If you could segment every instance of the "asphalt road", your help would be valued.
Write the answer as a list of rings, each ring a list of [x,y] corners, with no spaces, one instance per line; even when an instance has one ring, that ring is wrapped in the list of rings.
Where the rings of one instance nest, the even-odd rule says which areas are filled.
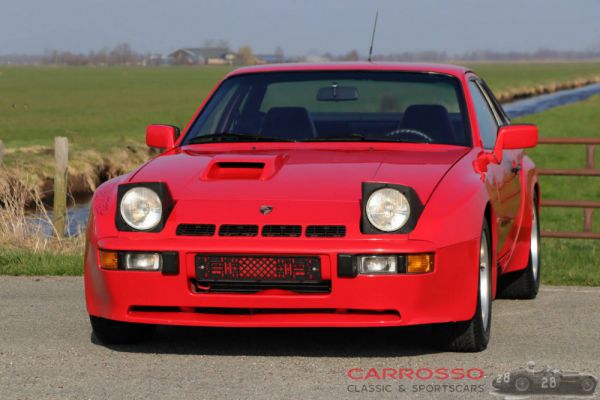
[[[494,302],[493,337],[487,351],[475,354],[440,353],[428,345],[429,337],[424,329],[316,330],[257,330],[181,328],[161,327],[153,341],[139,346],[103,347],[91,334],[83,299],[83,283],[81,278],[28,278],[0,277],[0,399],[236,399],[247,398],[288,399],[441,398],[469,398],[492,397],[489,377],[522,366],[532,359],[540,366],[548,364],[554,367],[600,374],[600,288],[544,287],[535,301],[514,301],[502,300]],[[370,369],[395,368],[427,369],[446,368],[482,369],[486,375],[484,379],[449,381],[395,379],[360,381],[351,380],[346,373],[353,368]],[[392,393],[361,392],[365,383],[388,385]],[[472,393],[464,394],[463,385],[471,385]],[[399,393],[400,384],[407,391]],[[427,390],[439,390],[434,395]]]

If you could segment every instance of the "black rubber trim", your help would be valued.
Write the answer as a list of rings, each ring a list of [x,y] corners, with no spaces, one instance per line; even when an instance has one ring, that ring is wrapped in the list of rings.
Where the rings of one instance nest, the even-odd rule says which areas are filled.
[[[331,281],[315,282],[240,282],[209,282],[195,281],[197,285],[195,290],[199,293],[257,293],[265,290],[274,289],[285,290],[298,293],[331,293]]]
[[[365,234],[405,234],[410,232],[414,229],[423,210],[423,206],[416,192],[413,188],[407,186],[395,184],[371,182],[363,182],[362,187],[362,196],[361,207],[362,211],[361,222],[361,232]],[[379,189],[383,189],[384,188],[389,188],[398,190],[407,197],[411,208],[411,213],[409,219],[403,227],[395,231],[388,232],[382,231],[374,227],[370,222],[366,214],[366,205],[368,200],[372,193]]]
[[[351,278],[355,278],[358,274],[357,264],[353,255],[339,254],[338,259],[337,267],[338,277]]]
[[[117,230],[128,232],[143,232],[154,233],[161,232],[165,225],[169,215],[173,208],[174,202],[166,184],[162,182],[141,182],[139,183],[130,183],[119,185],[117,189],[117,203],[115,221]],[[136,187],[145,187],[155,191],[161,199],[163,210],[162,218],[158,225],[149,230],[137,230],[128,225],[121,216],[120,208],[121,200],[127,191]]]
[[[163,275],[178,275],[180,270],[179,265],[179,254],[176,252],[162,252],[162,266],[161,271]]]

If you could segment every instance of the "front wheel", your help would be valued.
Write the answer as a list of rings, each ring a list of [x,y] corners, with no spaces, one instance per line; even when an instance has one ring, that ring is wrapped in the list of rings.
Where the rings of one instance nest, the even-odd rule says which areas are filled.
[[[490,337],[491,329],[492,307],[492,247],[490,230],[488,222],[484,220],[480,241],[478,281],[477,304],[474,316],[471,320],[454,323],[442,324],[434,326],[434,332],[439,342],[445,350],[460,352],[478,352],[486,349]]]
[[[520,376],[515,380],[514,385],[515,388],[517,392],[522,392],[520,393],[526,392],[528,391],[531,385],[531,383],[527,377]]]
[[[90,315],[90,320],[93,331],[96,337],[104,344],[110,345],[113,344],[117,345],[122,344],[135,344],[150,339],[155,331],[155,325],[131,323],[111,320]]]

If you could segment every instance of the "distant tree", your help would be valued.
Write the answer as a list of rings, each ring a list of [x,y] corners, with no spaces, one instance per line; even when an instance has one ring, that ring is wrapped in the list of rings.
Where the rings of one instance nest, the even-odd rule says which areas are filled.
[[[108,65],[109,63],[109,50],[108,48],[104,48],[95,52],[91,51],[89,54],[90,63],[94,65]]]
[[[243,65],[251,65],[256,63],[256,59],[252,51],[251,47],[246,45],[239,48],[237,54],[237,63]]]
[[[360,58],[360,56],[357,50],[353,49],[341,57],[341,61],[358,61]]]
[[[112,64],[122,65],[127,64],[134,64],[138,61],[138,57],[136,53],[132,50],[131,46],[127,43],[120,43],[115,46],[109,53],[109,63]]]
[[[276,62],[278,62],[280,63],[284,61],[284,51],[281,47],[277,46],[274,53],[276,57]]]

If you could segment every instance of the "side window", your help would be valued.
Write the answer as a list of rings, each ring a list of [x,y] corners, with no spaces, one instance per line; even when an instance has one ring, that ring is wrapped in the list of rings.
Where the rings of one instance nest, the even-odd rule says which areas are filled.
[[[480,81],[480,86],[484,91],[487,97],[490,101],[495,112],[501,122],[502,125],[510,125],[511,121],[510,119],[491,90],[484,81]]]
[[[492,149],[495,144],[498,127],[496,119],[491,109],[478,84],[474,81],[470,81],[469,83],[471,94],[473,100],[480,133],[484,148],[488,149]]]

